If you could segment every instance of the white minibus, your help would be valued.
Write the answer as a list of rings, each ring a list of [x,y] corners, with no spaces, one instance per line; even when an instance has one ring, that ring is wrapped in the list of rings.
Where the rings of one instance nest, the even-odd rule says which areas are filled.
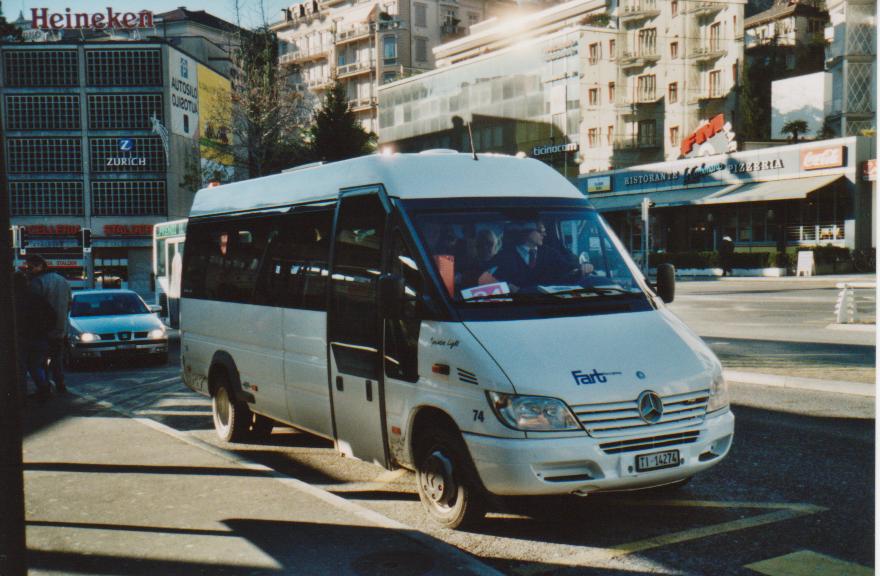
[[[609,227],[573,185],[545,164],[532,159],[488,154],[472,155],[439,150],[413,154],[374,155],[206,189],[196,195],[188,223],[181,300],[182,371],[187,386],[212,398],[214,423],[220,438],[233,442],[267,434],[276,421],[330,439],[341,453],[386,467],[414,469],[420,498],[433,520],[452,528],[481,519],[491,495],[556,495],[680,485],[725,458],[732,444],[734,420],[720,363],[710,349],[663,304],[674,295],[674,271],[662,268],[656,286],[649,285]]]

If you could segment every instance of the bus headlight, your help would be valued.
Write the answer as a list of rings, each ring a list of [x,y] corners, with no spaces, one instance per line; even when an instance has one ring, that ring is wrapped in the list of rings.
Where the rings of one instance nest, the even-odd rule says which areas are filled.
[[[164,329],[159,328],[151,330],[148,334],[148,338],[152,340],[157,340],[165,338],[165,333]]]
[[[504,425],[517,430],[528,431],[554,431],[581,430],[580,424],[565,403],[558,399],[549,397],[513,395],[496,392],[488,391],[487,396],[495,414]]]
[[[80,342],[87,343],[96,342],[94,341],[101,340],[99,336],[93,333],[84,332],[79,335],[78,338]]]
[[[707,412],[714,412],[728,407],[730,402],[728,386],[720,370],[718,373],[714,375],[713,380],[711,384],[709,397],[708,401]]]

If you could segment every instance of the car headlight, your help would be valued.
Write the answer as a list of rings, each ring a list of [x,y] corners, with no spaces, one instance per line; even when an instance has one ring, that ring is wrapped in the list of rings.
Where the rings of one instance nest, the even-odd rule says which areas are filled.
[[[85,332],[79,335],[78,338],[81,342],[86,343],[90,343],[101,339],[97,334]]]
[[[164,329],[159,328],[151,330],[148,334],[148,338],[151,339],[156,340],[165,338],[165,333]]]
[[[729,395],[728,385],[721,372],[714,375],[711,384],[707,410],[709,412],[717,411],[728,407],[730,402]]]
[[[487,391],[488,400],[496,415],[503,424],[513,429],[525,431],[554,431],[577,430],[581,429],[580,424],[565,403],[558,399],[549,397],[513,395],[496,392]]]

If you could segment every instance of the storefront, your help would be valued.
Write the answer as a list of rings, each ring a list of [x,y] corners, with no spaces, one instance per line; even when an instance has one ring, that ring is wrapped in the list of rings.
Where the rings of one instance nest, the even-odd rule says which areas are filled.
[[[50,269],[66,277],[74,289],[87,288],[88,265],[93,265],[95,284],[96,288],[128,288],[143,294],[151,292],[150,284],[152,224],[122,222],[111,222],[103,223],[96,220],[92,224],[91,253],[84,254],[81,245],[80,234],[83,224],[76,222],[53,224],[23,223],[27,244],[24,254],[17,252],[15,266],[22,266],[28,254],[39,254],[46,259]]]
[[[638,255],[642,249],[641,202],[647,197],[652,204],[650,215],[651,251],[663,252],[715,251],[724,236],[732,237],[738,250],[774,252],[797,246],[829,244],[853,249],[872,247],[873,183],[862,178],[859,167],[874,154],[874,140],[850,137],[639,166],[603,173],[585,175],[579,179],[579,187],[612,226],[631,252]]]

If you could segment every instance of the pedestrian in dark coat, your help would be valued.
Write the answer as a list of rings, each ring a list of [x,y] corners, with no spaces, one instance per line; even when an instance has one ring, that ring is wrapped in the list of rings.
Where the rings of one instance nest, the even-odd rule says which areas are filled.
[[[732,275],[733,256],[735,248],[735,245],[730,236],[724,236],[721,242],[719,253],[719,258],[722,269],[722,276]]]
[[[14,276],[14,297],[16,320],[17,350],[20,369],[20,386],[22,397],[27,396],[27,375],[29,374],[37,389],[36,398],[47,399],[50,395],[50,386],[46,377],[45,366],[49,345],[49,331],[54,325],[55,313],[46,299],[33,290],[26,275],[22,272],[16,272]]]
[[[29,255],[26,261],[31,279],[31,285],[36,292],[46,298],[55,311],[55,321],[49,332],[48,372],[58,393],[67,392],[64,380],[64,357],[67,346],[68,318],[71,296],[71,289],[65,278],[59,274],[49,271],[45,259],[38,255]]]

